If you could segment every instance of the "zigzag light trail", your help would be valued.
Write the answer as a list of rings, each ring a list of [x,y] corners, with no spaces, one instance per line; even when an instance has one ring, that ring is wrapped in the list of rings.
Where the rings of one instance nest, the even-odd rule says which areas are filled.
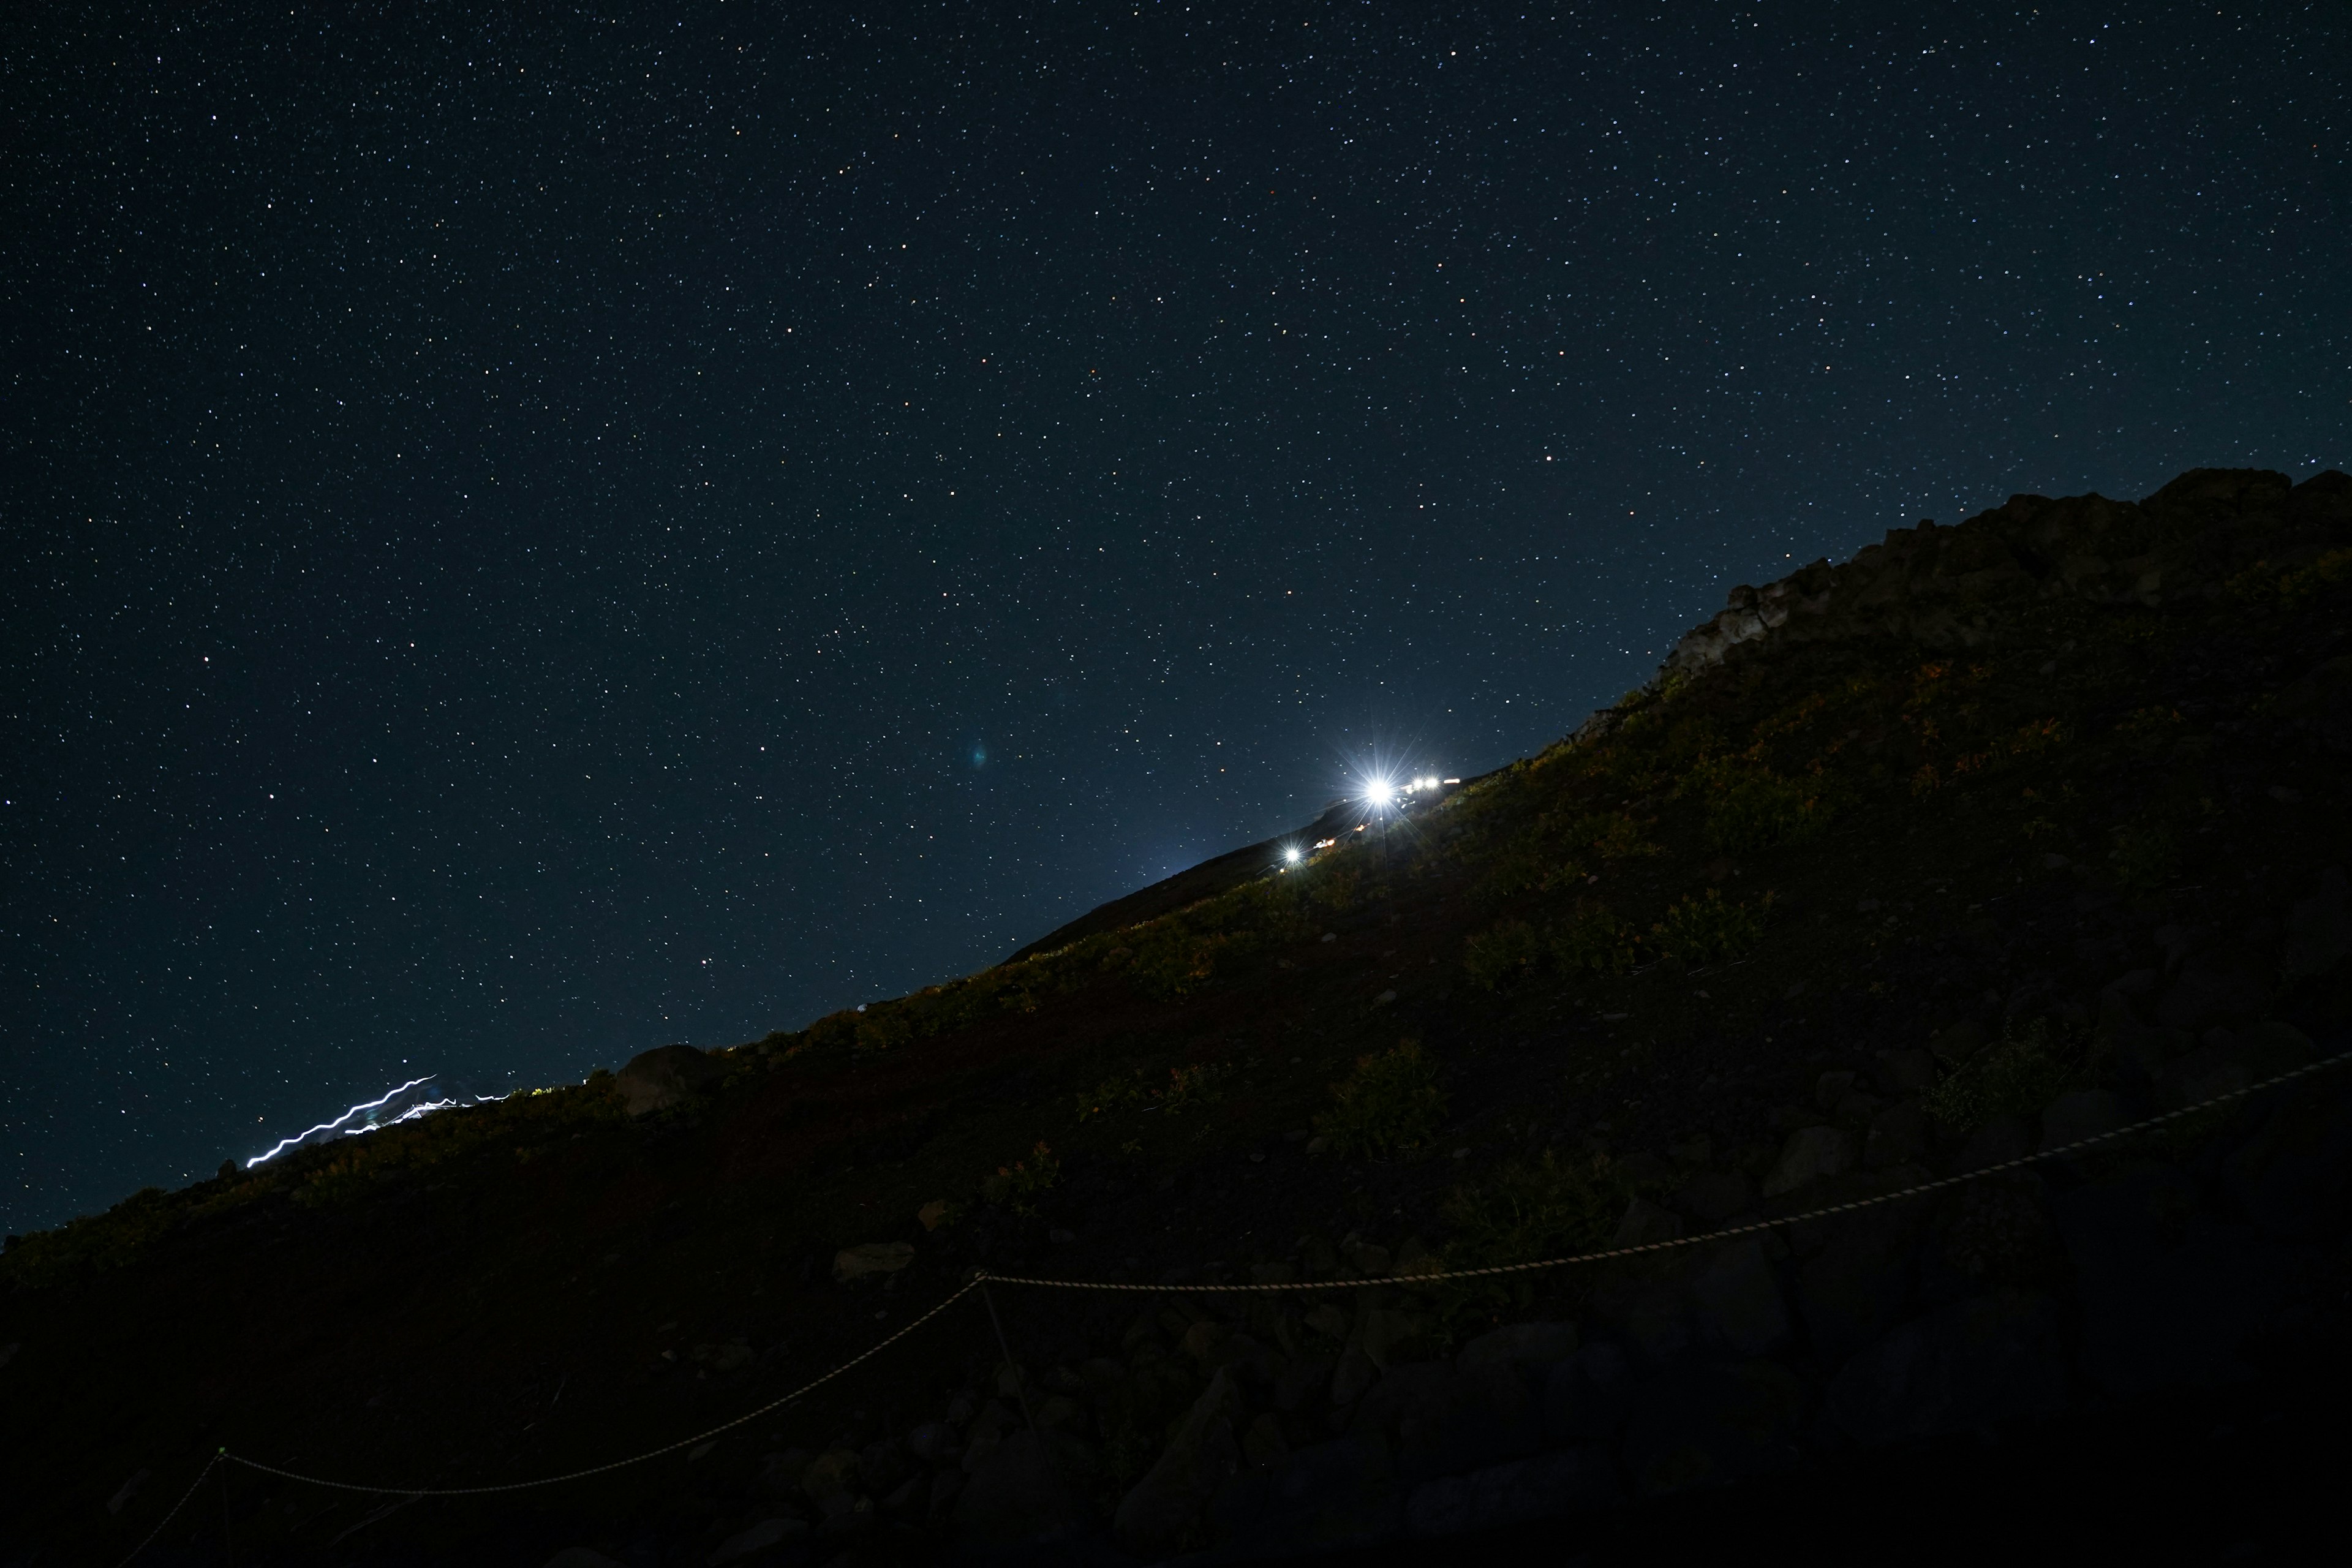
[[[352,1118],[381,1108],[403,1094],[432,1080],[436,1075],[427,1075],[397,1087],[373,1100],[356,1104],[333,1120],[281,1141],[268,1152],[246,1160],[245,1168],[249,1170],[319,1134],[339,1131],[346,1137],[377,1130],[380,1126],[395,1126],[436,1110],[457,1107],[466,1102],[454,1099],[436,1100],[408,1107],[398,1115],[382,1124],[368,1121],[356,1127],[345,1126]],[[501,1096],[476,1096],[472,1103],[485,1103],[505,1098]]]

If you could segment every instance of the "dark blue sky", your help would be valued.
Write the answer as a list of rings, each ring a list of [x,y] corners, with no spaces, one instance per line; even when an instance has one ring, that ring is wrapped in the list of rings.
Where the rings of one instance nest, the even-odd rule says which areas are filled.
[[[2021,490],[2141,495],[2189,465],[2352,466],[2347,142],[2352,33],[2343,7],[1807,5],[1589,8],[1570,19],[1369,6],[517,7],[15,8],[0,26],[0,301],[6,688],[0,694],[0,989],[6,1227],[18,1230],[199,1174],[425,1070],[485,1089],[569,1079],[662,1041],[726,1044],[980,966],[1106,897],[1311,815],[1367,747],[1465,773],[1536,748],[1637,679],[1728,590],[1927,515],[1951,521]]]

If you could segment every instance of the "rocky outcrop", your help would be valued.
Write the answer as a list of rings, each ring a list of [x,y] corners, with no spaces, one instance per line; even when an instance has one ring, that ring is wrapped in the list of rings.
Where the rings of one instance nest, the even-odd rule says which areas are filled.
[[[1726,609],[1680,639],[1663,665],[1667,677],[1692,675],[1725,660],[1736,648],[1881,637],[1903,639],[1934,648],[1970,648],[1997,637],[2000,608],[2021,601],[2061,597],[2153,607],[2180,598],[2218,596],[2250,571],[2290,572],[2319,556],[2352,516],[2352,478],[2331,470],[2297,484],[2269,469],[2196,469],[2183,474],[2141,502],[2115,501],[2095,494],[2060,500],[2021,494],[1953,528],[1925,520],[1914,528],[1895,530],[1841,566],[1821,561],[1763,588],[1735,586]],[[2295,693],[2320,725],[2343,721],[2342,689],[2352,685],[2352,659],[2341,670],[2315,670],[2308,690]]]
[[[614,1076],[614,1086],[628,1114],[639,1118],[685,1104],[700,1089],[721,1077],[722,1067],[708,1054],[688,1045],[671,1045],[652,1049],[636,1056]]]

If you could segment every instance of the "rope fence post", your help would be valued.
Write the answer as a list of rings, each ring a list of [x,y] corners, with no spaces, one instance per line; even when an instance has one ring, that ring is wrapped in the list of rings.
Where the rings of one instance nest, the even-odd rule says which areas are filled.
[[[1025,1379],[1019,1365],[1012,1356],[1001,1320],[987,1284],[988,1277],[983,1273],[979,1279],[982,1295],[999,1344],[1004,1365],[1012,1374],[1025,1422],[1033,1436],[1037,1434],[1036,1422],[1026,1393]]]

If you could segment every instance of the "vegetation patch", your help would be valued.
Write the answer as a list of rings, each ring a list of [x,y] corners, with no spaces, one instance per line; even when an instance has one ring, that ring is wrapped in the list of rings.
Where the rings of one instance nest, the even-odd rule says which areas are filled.
[[[1922,1098],[1923,1109],[1950,1134],[1965,1133],[1999,1115],[2034,1117],[2053,1100],[2083,1082],[2089,1059],[2085,1041],[2075,1033],[2063,1030],[2046,1018],[2035,1018],[2021,1032],[2011,1031],[1970,1055]]]
[[[1760,942],[1772,897],[1769,892],[1755,905],[1726,901],[1718,889],[1709,888],[1702,894],[1685,898],[1669,908],[1663,920],[1653,928],[1653,939],[1659,951],[1695,965],[1727,961],[1744,954]]]
[[[1532,966],[1542,952],[1542,944],[1534,928],[1525,921],[1507,920],[1465,939],[1465,969],[1471,983],[1481,989],[1491,991]]]
[[[1444,1254],[1448,1269],[1485,1268],[1570,1255],[1601,1247],[1611,1238],[1632,1190],[1604,1153],[1586,1159],[1564,1158],[1548,1150],[1539,1160],[1506,1163],[1479,1182],[1455,1187],[1442,1211],[1454,1236]],[[1533,1275],[1457,1282],[1463,1300],[1517,1303],[1532,1295]]]
[[[1032,1218],[1038,1217],[1038,1201],[1060,1183],[1061,1163],[1046,1143],[1040,1140],[1026,1157],[1002,1167],[982,1182],[980,1192],[984,1201],[1019,1215]]]
[[[1445,1110],[1446,1096],[1437,1083],[1438,1065],[1417,1039],[1408,1037],[1388,1051],[1360,1057],[1349,1079],[1333,1087],[1334,1107],[1317,1119],[1317,1127],[1332,1149],[1342,1153],[1379,1154],[1423,1146],[1433,1136]]]

